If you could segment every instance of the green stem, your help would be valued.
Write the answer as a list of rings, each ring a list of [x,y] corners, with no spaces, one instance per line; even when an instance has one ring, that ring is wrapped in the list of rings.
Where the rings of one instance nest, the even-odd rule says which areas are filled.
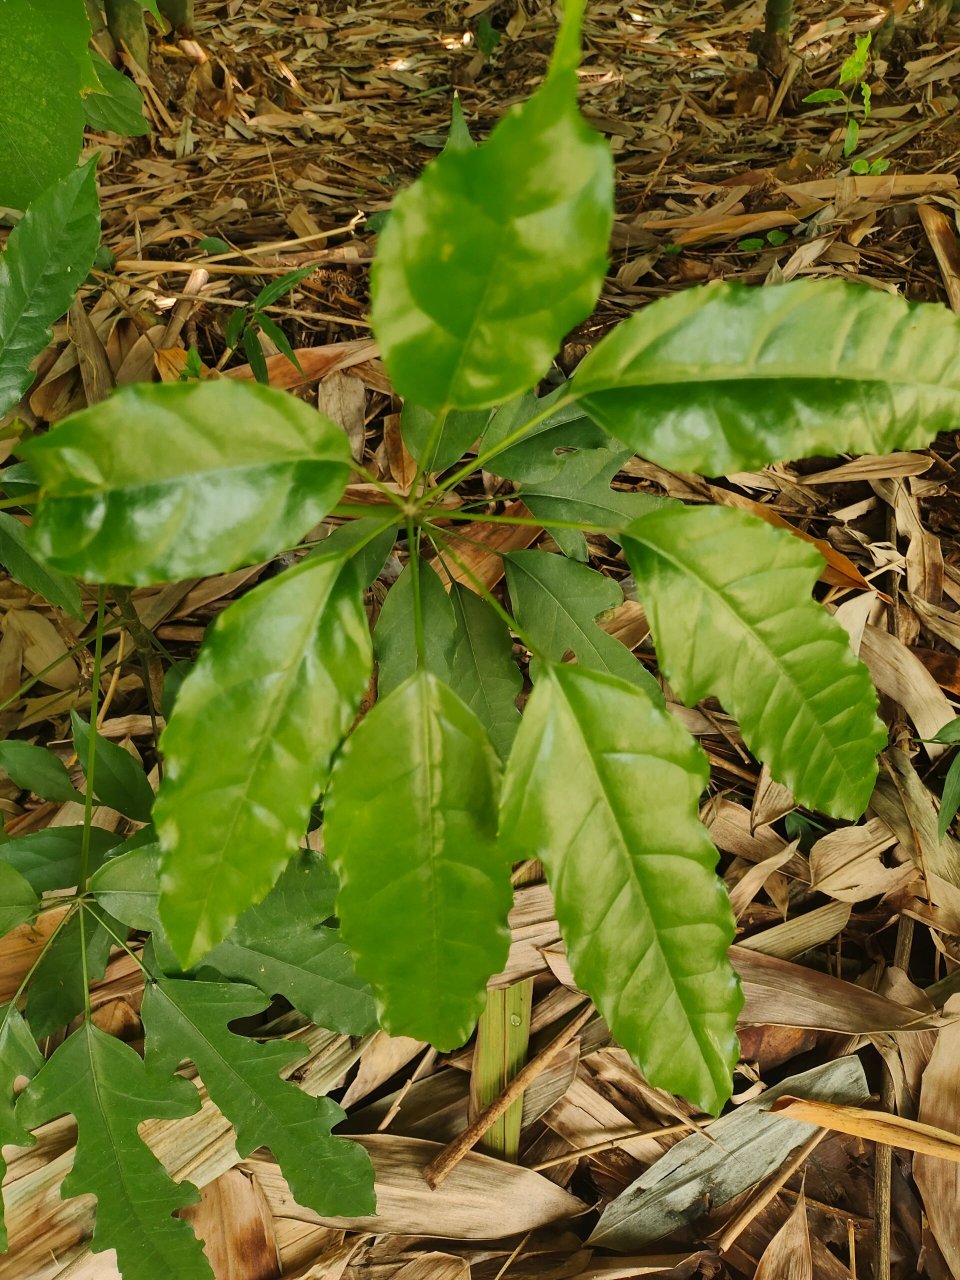
[[[409,563],[411,568],[414,617],[415,642],[418,668],[425,666],[425,647],[421,595],[420,568],[420,529],[414,526],[413,516],[408,515],[406,523]]]
[[[605,534],[616,532],[609,527],[546,518],[494,515],[483,513],[470,513],[457,509],[436,507],[427,509],[423,514],[424,518],[430,520],[441,518],[453,522],[459,520],[480,523],[505,524],[515,526],[538,528],[555,528],[576,530],[584,533]]]
[[[793,16],[794,0],[766,0],[765,23],[765,35],[769,37],[788,35]]]
[[[40,496],[39,491],[33,491],[17,497],[12,497],[0,500],[0,509],[6,509],[23,507],[36,504],[39,500]]]
[[[105,599],[106,588],[101,585],[98,590],[97,620],[91,694],[90,727],[86,773],[86,786],[83,830],[80,857],[80,871],[78,890],[80,894],[85,893],[89,870],[96,749],[97,718],[100,688],[104,625]],[[81,945],[83,953],[84,975],[86,980],[86,962],[84,932],[81,926]]]

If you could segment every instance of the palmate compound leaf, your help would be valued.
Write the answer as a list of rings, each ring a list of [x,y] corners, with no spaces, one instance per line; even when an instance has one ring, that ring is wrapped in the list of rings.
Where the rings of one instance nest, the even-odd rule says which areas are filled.
[[[568,0],[546,82],[532,98],[509,111],[483,146],[450,145],[427,168],[419,180],[396,198],[381,236],[372,276],[372,322],[397,392],[434,413],[444,408],[480,409],[526,391],[547,371],[564,335],[591,312],[602,285],[613,212],[612,163],[607,142],[589,128],[577,108],[577,70],[584,0]]]
[[[796,281],[759,289],[730,283],[688,290],[645,307],[602,340],[579,366],[571,385],[583,408],[612,434],[646,458],[668,468],[713,475],[758,468],[771,461],[842,452],[882,454],[925,446],[939,431],[953,429],[960,418],[960,319],[939,305],[913,304],[870,288],[834,281]]]
[[[31,532],[35,548],[53,566],[91,581],[143,584],[217,573],[268,558],[299,541],[338,502],[348,478],[351,459],[344,431],[296,397],[229,378],[195,384],[140,384],[122,389],[106,401],[71,416],[44,437],[33,439],[20,450],[40,476],[41,498]]]
[[[307,849],[295,856],[264,901],[244,912],[227,938],[204,957],[200,973],[205,979],[209,973],[250,983],[270,998],[280,994],[318,1025],[344,1034],[363,1035],[376,1028],[376,1013],[371,990],[356,974],[352,958],[333,920],[338,884],[325,858]],[[177,971],[158,918],[160,853],[155,843],[112,859],[92,877],[89,887],[100,906],[130,927],[153,932],[154,954],[162,967]]]
[[[810,595],[824,563],[816,548],[738,509],[673,507],[640,518],[623,534],[623,547],[637,582],[638,595],[647,610],[664,673],[678,694],[691,705],[712,694],[738,719],[746,745],[794,795],[798,803],[847,819],[856,819],[868,804],[876,776],[876,757],[887,737],[876,715],[876,696],[867,670],[852,654],[847,634]]]
[[[383,1027],[393,1034],[415,1036],[443,1050],[459,1047],[468,1037],[484,1004],[486,980],[504,966],[509,942],[506,919],[511,900],[510,865],[496,844],[496,811],[500,766],[483,726],[471,710],[431,672],[421,669],[374,707],[349,738],[335,766],[325,805],[325,849],[342,884],[337,904],[344,939],[355,954],[358,972],[375,987]]]
[[[0,1006],[0,1182],[6,1171],[1,1149],[6,1145],[29,1146],[34,1141],[29,1133],[17,1119],[15,1108],[16,1097],[15,1084],[22,1078],[31,1079],[44,1063],[35,1041],[14,1004]],[[6,1250],[8,1243],[0,1203],[0,1252]]]
[[[212,1100],[236,1129],[238,1154],[244,1158],[263,1145],[269,1148],[277,1160],[297,1202],[321,1215],[358,1216],[374,1212],[373,1169],[368,1155],[359,1144],[331,1135],[331,1128],[345,1118],[345,1113],[331,1098],[315,1098],[279,1077],[279,1072],[303,1054],[299,1046],[283,1040],[263,1041],[231,1033],[229,1023],[260,1013],[269,1002],[259,990],[244,985],[169,979],[146,984],[142,1015],[146,1033],[146,1063],[171,1075],[185,1055],[194,1062]]]
[[[171,1119],[189,1116],[199,1108],[200,1098],[194,1086],[181,1078],[151,1070],[134,1050],[87,1021],[60,1045],[29,1084],[17,1103],[16,1120],[28,1130],[68,1113],[75,1117],[78,1129],[76,1158],[63,1184],[63,1196],[91,1194],[97,1198],[96,1226],[90,1248],[95,1252],[115,1248],[120,1272],[129,1277],[175,1277],[179,1280],[211,1280],[212,1272],[188,1223],[172,1217],[174,1211],[200,1198],[189,1183],[175,1184],[139,1136],[137,1127],[146,1119]]]
[[[353,561],[314,556],[258,586],[223,612],[205,641],[194,668],[181,686],[171,719],[160,741],[166,769],[153,812],[163,856],[160,916],[171,945],[184,967],[190,967],[226,937],[242,912],[264,898],[300,845],[315,800],[326,784],[332,755],[348,732],[368,682],[372,664],[371,642],[361,589]]]
[[[51,326],[68,310],[75,294],[91,269],[100,237],[100,224],[95,162],[74,170],[70,172],[41,193],[11,233],[0,259],[0,416],[16,405],[33,380],[31,364],[49,342]],[[52,601],[77,614],[79,597],[73,594]],[[7,526],[8,554],[16,555],[16,548],[8,543],[18,535]],[[6,175],[3,160],[3,144],[0,140],[0,174]],[[11,28],[0,37],[0,45],[15,34]],[[0,100],[5,91],[0,56]],[[48,595],[35,580],[24,584]],[[0,204],[16,203],[3,197],[0,180]],[[16,564],[7,565],[16,574]]]
[[[655,697],[661,696],[658,684],[626,647],[599,627],[595,620],[598,615],[623,603],[623,593],[615,581],[584,565],[561,556],[536,550],[506,553],[503,558],[509,592],[517,622],[545,658],[559,660],[572,651],[581,665],[628,680],[646,689]],[[533,674],[536,679],[540,663],[534,663]]]
[[[545,664],[529,701],[505,773],[500,828],[508,856],[515,860],[539,857],[545,865],[574,974],[606,1019],[616,1040],[635,1058],[648,1080],[716,1114],[731,1092],[731,1072],[737,1060],[736,1017],[742,1002],[726,953],[735,929],[724,885],[715,874],[716,852],[698,818],[698,800],[709,778],[705,756],[674,718],[642,688],[577,666]]]

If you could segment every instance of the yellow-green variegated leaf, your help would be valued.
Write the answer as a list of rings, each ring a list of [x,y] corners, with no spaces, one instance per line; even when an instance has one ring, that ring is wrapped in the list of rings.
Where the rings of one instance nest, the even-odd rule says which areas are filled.
[[[623,536],[623,546],[651,625],[661,665],[673,689],[690,704],[714,694],[739,721],[745,743],[793,793],[799,803],[850,820],[861,815],[872,793],[877,770],[876,757],[887,736],[876,714],[877,700],[867,669],[853,656],[847,634],[810,595],[823,565],[816,548],[737,509],[673,507],[637,519]]]

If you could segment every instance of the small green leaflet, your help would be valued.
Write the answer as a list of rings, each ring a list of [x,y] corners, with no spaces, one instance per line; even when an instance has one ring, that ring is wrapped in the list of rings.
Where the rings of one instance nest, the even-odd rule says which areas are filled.
[[[699,797],[708,782],[707,758],[666,709],[641,688],[576,666],[545,666],[528,704],[505,772],[500,831],[511,859],[542,858],[555,896],[557,913],[577,982],[590,994],[618,1042],[635,1058],[648,1081],[716,1114],[731,1093],[731,1073],[739,1055],[734,1025],[742,1001],[726,953],[735,931],[725,887],[715,874],[716,852],[698,818]]]
[[[582,665],[623,678],[659,694],[659,686],[626,647],[599,627],[595,620],[598,615],[618,606],[624,601],[622,591],[614,580],[565,557],[535,550],[507,553],[503,558],[509,592],[518,624],[543,657],[558,661],[571,651]]]
[[[42,798],[63,803],[69,801],[82,801],[83,797],[73,786],[68,771],[60,758],[46,748],[13,738],[0,742],[0,766],[16,785]]]
[[[443,421],[438,423],[438,415],[409,401],[402,406],[401,427],[403,438],[412,456],[429,472],[443,471],[457,463],[474,443],[481,438],[490,419],[490,409],[472,410],[450,410],[441,416]]]
[[[52,569],[36,558],[28,544],[25,526],[18,520],[5,512],[0,512],[0,562],[15,580],[74,617],[82,620],[85,616],[79,590],[74,580]]]
[[[12,866],[25,877],[38,894],[77,886],[80,876],[80,861],[84,827],[78,825],[69,827],[48,827],[40,831],[16,837],[0,844],[0,859]],[[94,870],[102,863],[109,851],[120,843],[120,837],[99,827],[92,827],[90,831],[89,869]]]
[[[172,716],[160,742],[166,765],[155,808],[155,822],[163,853],[160,916],[171,945],[184,967],[190,967],[227,936],[241,913],[265,897],[297,849],[308,826],[312,805],[326,785],[332,755],[348,732],[365,691],[372,666],[370,634],[354,562],[316,556],[259,585],[224,611],[205,641],[196,664],[180,688]]]
[[[415,636],[413,572],[419,572],[420,606],[423,620],[424,656],[425,666],[442,680],[448,681],[455,640],[456,618],[448,595],[436,571],[425,561],[408,563],[387,595],[374,631],[374,648],[378,669],[378,690],[381,698],[393,691],[417,669],[417,657]]]
[[[212,1274],[199,1242],[186,1222],[172,1217],[174,1211],[200,1199],[190,1183],[174,1183],[138,1134],[138,1126],[146,1119],[174,1119],[191,1115],[199,1109],[199,1095],[191,1082],[151,1070],[134,1050],[87,1021],[58,1047],[20,1097],[15,1118],[30,1130],[66,1113],[74,1115],[78,1126],[77,1149],[73,1167],[63,1183],[64,1197],[91,1194],[97,1198],[96,1226],[90,1248],[95,1252],[115,1248],[120,1272],[129,1277],[174,1277],[178,1280],[211,1280]]]
[[[944,781],[940,804],[938,824],[939,841],[943,841],[948,829],[960,808],[960,754],[956,754],[951,764]]]
[[[541,520],[596,525],[608,531],[615,542],[616,532],[638,516],[666,505],[667,499],[643,493],[620,491],[611,488],[611,482],[627,459],[634,457],[632,452],[604,448],[577,451],[561,456],[557,469],[546,479],[523,486],[521,493],[526,506]],[[586,538],[580,530],[551,527],[548,531],[567,556],[586,562],[589,554]]]
[[[33,1138],[17,1119],[15,1111],[15,1083],[21,1077],[32,1078],[42,1066],[43,1059],[34,1040],[15,1005],[0,1006],[0,1153],[4,1145],[31,1146]],[[8,1242],[0,1203],[0,1254],[7,1249]],[[6,1165],[0,1154],[0,1183],[5,1175]]]
[[[67,312],[76,291],[91,269],[100,237],[100,224],[95,161],[77,169],[70,163],[71,172],[42,192],[11,233],[0,259],[0,416],[16,405],[33,380],[31,363],[49,343],[51,325]],[[3,57],[0,53],[0,176],[8,171],[3,159],[4,139],[8,136],[2,123],[4,86]],[[17,539],[6,523],[5,550],[15,555]],[[17,57],[21,54],[20,35],[11,16],[7,39],[16,32]],[[71,596],[69,612],[78,612],[79,599]],[[4,198],[0,184],[0,204],[17,204],[13,199]],[[33,582],[26,583],[32,588],[47,593]],[[54,98],[59,90],[50,85]]]
[[[260,1013],[270,1001],[252,986],[193,981],[162,980],[147,984],[142,1013],[146,1036],[147,1067],[172,1075],[185,1055],[195,1063],[211,1098],[236,1129],[237,1149],[242,1159],[263,1145],[271,1149],[298,1204],[324,1215],[361,1216],[375,1212],[372,1165],[366,1151],[358,1144],[331,1134],[331,1128],[345,1118],[345,1112],[329,1098],[314,1098],[278,1075],[303,1055],[299,1046],[283,1040],[263,1041],[234,1034],[228,1024]]]
[[[494,474],[525,483],[538,483],[555,474],[563,462],[557,450],[609,448],[612,443],[608,434],[588,416],[580,405],[572,402],[569,384],[564,384],[540,399],[530,392],[502,406],[494,413],[484,437],[485,451],[500,445],[527,423],[541,419],[514,443],[489,459],[487,466]],[[559,403],[560,407],[549,413],[551,406]]]
[[[504,623],[491,606],[463,584],[455,582],[451,586],[450,599],[456,622],[453,653],[449,675],[449,685],[477,716],[486,729],[494,746],[502,760],[506,759],[520,721],[516,700],[522,689],[523,681],[513,654],[512,638]]]
[[[534,97],[508,111],[485,144],[471,147],[455,123],[449,143],[415,183],[397,196],[381,233],[372,275],[372,321],[389,373],[400,395],[435,413],[447,408],[482,409],[526,391],[547,371],[564,335],[591,312],[602,285],[613,212],[612,163],[607,142],[587,126],[577,107],[577,71],[584,0],[568,0],[547,78]]]
[[[886,742],[886,732],[876,715],[876,698],[868,671],[852,654],[847,634],[810,595],[824,563],[816,549],[787,532],[731,508],[675,506],[642,517],[626,530],[621,541],[649,618],[666,679],[689,706],[713,694],[739,722],[746,745],[794,795],[800,805],[854,820],[868,804],[877,772],[876,755]]]
[[[342,885],[337,905],[344,939],[355,954],[358,972],[374,986],[384,1028],[394,1035],[411,1035],[446,1050],[458,1047],[467,1040],[484,1005],[486,981],[505,963],[509,941],[506,920],[511,901],[510,865],[496,844],[496,810],[500,767],[481,723],[465,704],[431,672],[421,669],[371,710],[346,743],[336,765],[326,801],[324,846]]]
[[[20,451],[34,466],[41,482],[41,499],[31,532],[35,549],[57,567],[90,580],[138,585],[222,572],[268,558],[299,541],[339,500],[349,475],[351,459],[344,431],[293,395],[227,378],[195,384],[139,384],[124,388],[104,402],[69,417],[49,433],[22,446]]]
[[[801,280],[762,289],[727,283],[685,290],[645,307],[606,336],[581,363],[570,384],[582,407],[602,426],[642,456],[666,468],[712,476],[757,469],[772,461],[839,452],[883,454],[925,446],[939,431],[952,429],[960,418],[960,319],[940,306],[908,303],[900,297],[836,280]]]
[[[17,871],[5,861],[0,861],[0,937],[7,933],[33,916],[38,905],[39,899],[28,881]]]
[[[87,909],[76,908],[58,932],[36,969],[28,987],[26,1017],[33,1034],[39,1039],[62,1030],[72,1019],[84,1009],[87,997],[83,958],[86,953],[87,974],[91,980],[101,979],[105,972],[113,939]]]
[[[83,102],[86,125],[97,130],[114,132],[127,137],[147,135],[151,130],[150,124],[143,114],[143,96],[134,81],[116,69],[96,51],[92,50],[93,63],[100,85],[100,91],[85,95]]]
[[[142,767],[129,752],[115,743],[111,742],[95,731],[94,736],[94,754],[93,789],[96,799],[101,803],[136,821],[149,822],[154,799],[154,794]],[[74,743],[78,758],[85,775],[88,771],[90,755],[90,726],[74,711],[70,711]]]
[[[397,530],[395,523],[375,517],[363,517],[344,524],[333,530],[310,554],[317,556],[339,556],[345,559],[354,558],[361,585],[366,587],[372,584],[380,575],[395,543]]]

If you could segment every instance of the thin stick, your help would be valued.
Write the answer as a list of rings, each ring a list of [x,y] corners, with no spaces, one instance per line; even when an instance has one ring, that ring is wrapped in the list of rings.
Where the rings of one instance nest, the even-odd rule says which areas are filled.
[[[821,1128],[816,1131],[802,1146],[792,1160],[777,1173],[757,1200],[751,1202],[727,1227],[717,1243],[717,1250],[721,1255],[728,1250],[747,1226],[766,1208],[781,1190],[786,1182],[801,1168],[828,1131]]]
[[[492,1103],[452,1142],[424,1169],[424,1177],[431,1189],[436,1189],[471,1150],[492,1125],[551,1063],[593,1015],[592,1005],[588,1005],[543,1050],[525,1065],[496,1100]]]

